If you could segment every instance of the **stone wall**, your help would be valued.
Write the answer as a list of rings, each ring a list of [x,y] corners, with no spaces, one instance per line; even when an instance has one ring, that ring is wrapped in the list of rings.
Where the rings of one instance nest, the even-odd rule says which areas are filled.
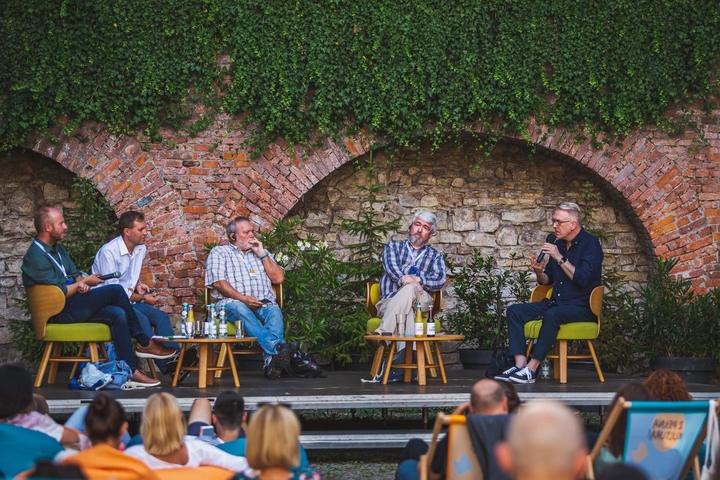
[[[620,270],[630,285],[645,281],[653,261],[649,241],[636,228],[627,213],[627,207],[607,192],[597,174],[544,152],[530,153],[526,147],[511,143],[501,143],[487,160],[469,142],[460,146],[448,146],[434,153],[424,152],[411,157],[395,158],[389,163],[384,155],[375,155],[376,167],[373,179],[383,187],[373,208],[385,221],[401,217],[401,227],[395,238],[404,238],[413,213],[422,208],[438,214],[438,233],[430,242],[447,254],[450,261],[460,264],[477,248],[483,255],[495,257],[499,265],[511,269],[525,269],[529,266],[528,255],[535,255],[551,227],[552,208],[562,201],[574,201],[583,204],[582,198],[587,198],[592,212],[588,226],[602,233],[602,242],[605,254],[604,268]],[[305,218],[304,229],[341,251],[354,240],[338,230],[339,218],[355,218],[358,206],[366,200],[365,193],[358,187],[369,182],[364,170],[357,170],[354,164],[347,164],[321,182],[303,198],[289,214]]]
[[[31,237],[34,233],[33,214],[36,209],[44,204],[63,208],[67,216],[71,216],[75,205],[72,198],[71,186],[74,175],[54,161],[34,153],[23,151],[0,155],[0,171],[5,172],[0,193],[0,279],[0,362],[19,360],[19,352],[9,347],[10,340],[9,321],[27,319],[23,306],[25,296],[20,274],[20,267]]]

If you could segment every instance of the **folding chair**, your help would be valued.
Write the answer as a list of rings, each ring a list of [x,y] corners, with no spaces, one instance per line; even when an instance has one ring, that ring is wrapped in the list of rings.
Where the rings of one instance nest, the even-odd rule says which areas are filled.
[[[593,464],[623,411],[627,411],[627,424],[624,451],[622,461],[640,468],[651,478],[672,479],[684,479],[692,466],[695,480],[701,478],[697,454],[705,436],[706,425],[710,408],[716,409],[716,401],[691,401],[681,402],[659,401],[641,401],[629,402],[620,397],[612,410],[588,458],[588,466],[589,478],[594,479]]]
[[[467,426],[467,418],[463,415],[447,415],[439,413],[433,429],[432,440],[427,454],[422,456],[420,460],[420,470],[421,480],[426,480],[434,478],[430,468],[437,448],[439,434],[444,426],[448,426],[448,453],[445,479],[450,480],[483,480],[483,472],[474,450]]]

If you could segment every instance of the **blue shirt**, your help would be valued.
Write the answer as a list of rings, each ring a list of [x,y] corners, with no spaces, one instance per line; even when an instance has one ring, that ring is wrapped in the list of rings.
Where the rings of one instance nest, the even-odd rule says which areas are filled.
[[[570,242],[570,249],[564,240],[556,242],[559,252],[576,268],[572,279],[570,279],[557,262],[551,257],[543,272],[548,276],[553,287],[552,299],[558,305],[573,305],[588,306],[590,294],[594,288],[602,284],[601,276],[603,256],[603,252],[598,238],[581,229],[577,236]]]
[[[381,298],[386,299],[394,296],[401,286],[400,280],[403,275],[413,275],[418,276],[424,289],[432,292],[441,290],[446,281],[446,274],[445,263],[441,253],[427,244],[416,250],[410,244],[409,240],[402,241],[390,241],[385,247],[382,259],[384,270],[381,280]]]

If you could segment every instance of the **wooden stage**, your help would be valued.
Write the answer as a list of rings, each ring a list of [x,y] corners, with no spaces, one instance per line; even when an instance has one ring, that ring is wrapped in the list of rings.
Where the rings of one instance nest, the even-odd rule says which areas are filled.
[[[260,402],[281,402],[290,404],[294,410],[334,410],[391,408],[396,409],[443,408],[454,407],[468,400],[470,386],[484,375],[482,370],[464,370],[458,366],[450,366],[447,370],[448,383],[444,385],[437,379],[429,378],[426,386],[398,383],[385,385],[360,382],[362,378],[370,378],[367,370],[328,371],[327,378],[306,379],[286,378],[272,381],[265,379],[260,371],[240,371],[240,391],[244,396],[248,410],[254,410]],[[533,385],[516,385],[521,400],[540,399],[555,399],[576,407],[595,407],[608,405],[618,387],[625,382],[642,381],[643,377],[631,377],[608,374],[604,384],[599,383],[592,369],[582,366],[570,369],[568,384],[562,385],[554,381],[539,380]],[[120,401],[128,412],[141,412],[146,398],[154,392],[165,391],[177,396],[183,410],[189,410],[193,400],[199,397],[213,398],[225,389],[234,389],[231,376],[226,374],[207,389],[198,389],[196,376],[190,375],[179,387],[172,388],[168,377],[163,377],[163,386],[149,389],[104,391]],[[67,414],[92,400],[95,392],[71,390],[67,389],[67,377],[59,372],[57,384],[36,390],[46,397],[52,414]],[[720,398],[720,385],[689,384],[694,399],[701,400]]]

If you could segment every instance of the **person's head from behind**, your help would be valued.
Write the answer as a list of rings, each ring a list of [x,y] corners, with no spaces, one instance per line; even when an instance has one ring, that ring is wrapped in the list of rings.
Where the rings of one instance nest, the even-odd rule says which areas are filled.
[[[39,237],[44,241],[49,241],[53,243],[62,240],[68,228],[66,224],[61,210],[57,208],[44,206],[36,210],[34,217],[34,226]]]
[[[128,424],[124,410],[120,403],[103,393],[98,393],[89,406],[85,419],[85,425],[86,433],[93,445],[106,443],[115,448],[118,448],[120,444],[120,438],[127,432]]]
[[[18,414],[31,410],[33,405],[33,384],[31,374],[24,368],[18,365],[8,364],[0,366],[0,420],[11,418]]]
[[[236,391],[232,390],[228,390],[221,393],[216,399],[213,406],[212,417],[212,422],[219,436],[222,438],[227,435],[235,436],[238,435],[246,420],[246,415],[244,401],[243,397]]]
[[[534,479],[548,479],[559,480],[580,478],[585,472],[587,452],[583,427],[579,418],[572,410],[557,401],[535,400],[521,406],[510,422],[506,441],[496,446],[497,461],[505,471],[514,478],[523,480]]]
[[[505,395],[507,399],[507,403],[508,413],[511,414],[515,413],[521,404],[521,400],[513,383],[509,382],[499,381],[500,386],[504,389]]]
[[[120,215],[118,222],[118,233],[124,239],[133,245],[139,245],[144,244],[148,233],[144,214],[140,212],[130,210]]]
[[[249,465],[253,468],[259,470],[274,468],[289,469],[299,465],[299,446],[300,424],[293,412],[289,409],[280,405],[264,405],[252,415],[248,429],[246,455]]]
[[[685,383],[678,374],[665,368],[661,368],[652,372],[644,382],[644,384],[651,396],[651,400],[662,401],[690,401],[692,398]]]
[[[502,386],[498,381],[490,379],[483,379],[476,382],[473,386],[471,392],[470,408],[472,413],[483,415],[500,415],[508,413],[508,399]]]
[[[186,429],[185,421],[181,410],[175,397],[167,393],[162,392],[151,395],[148,399],[144,408],[141,426],[141,433],[145,450],[152,455],[167,455],[175,452],[183,446]]]
[[[623,454],[625,439],[627,419],[627,412],[623,411],[611,431],[607,441],[608,448],[615,457],[619,457]],[[621,397],[626,401],[646,401],[651,399],[650,395],[644,385],[639,383],[627,383],[622,385],[617,391],[615,397],[611,403],[609,411],[613,409]]]

